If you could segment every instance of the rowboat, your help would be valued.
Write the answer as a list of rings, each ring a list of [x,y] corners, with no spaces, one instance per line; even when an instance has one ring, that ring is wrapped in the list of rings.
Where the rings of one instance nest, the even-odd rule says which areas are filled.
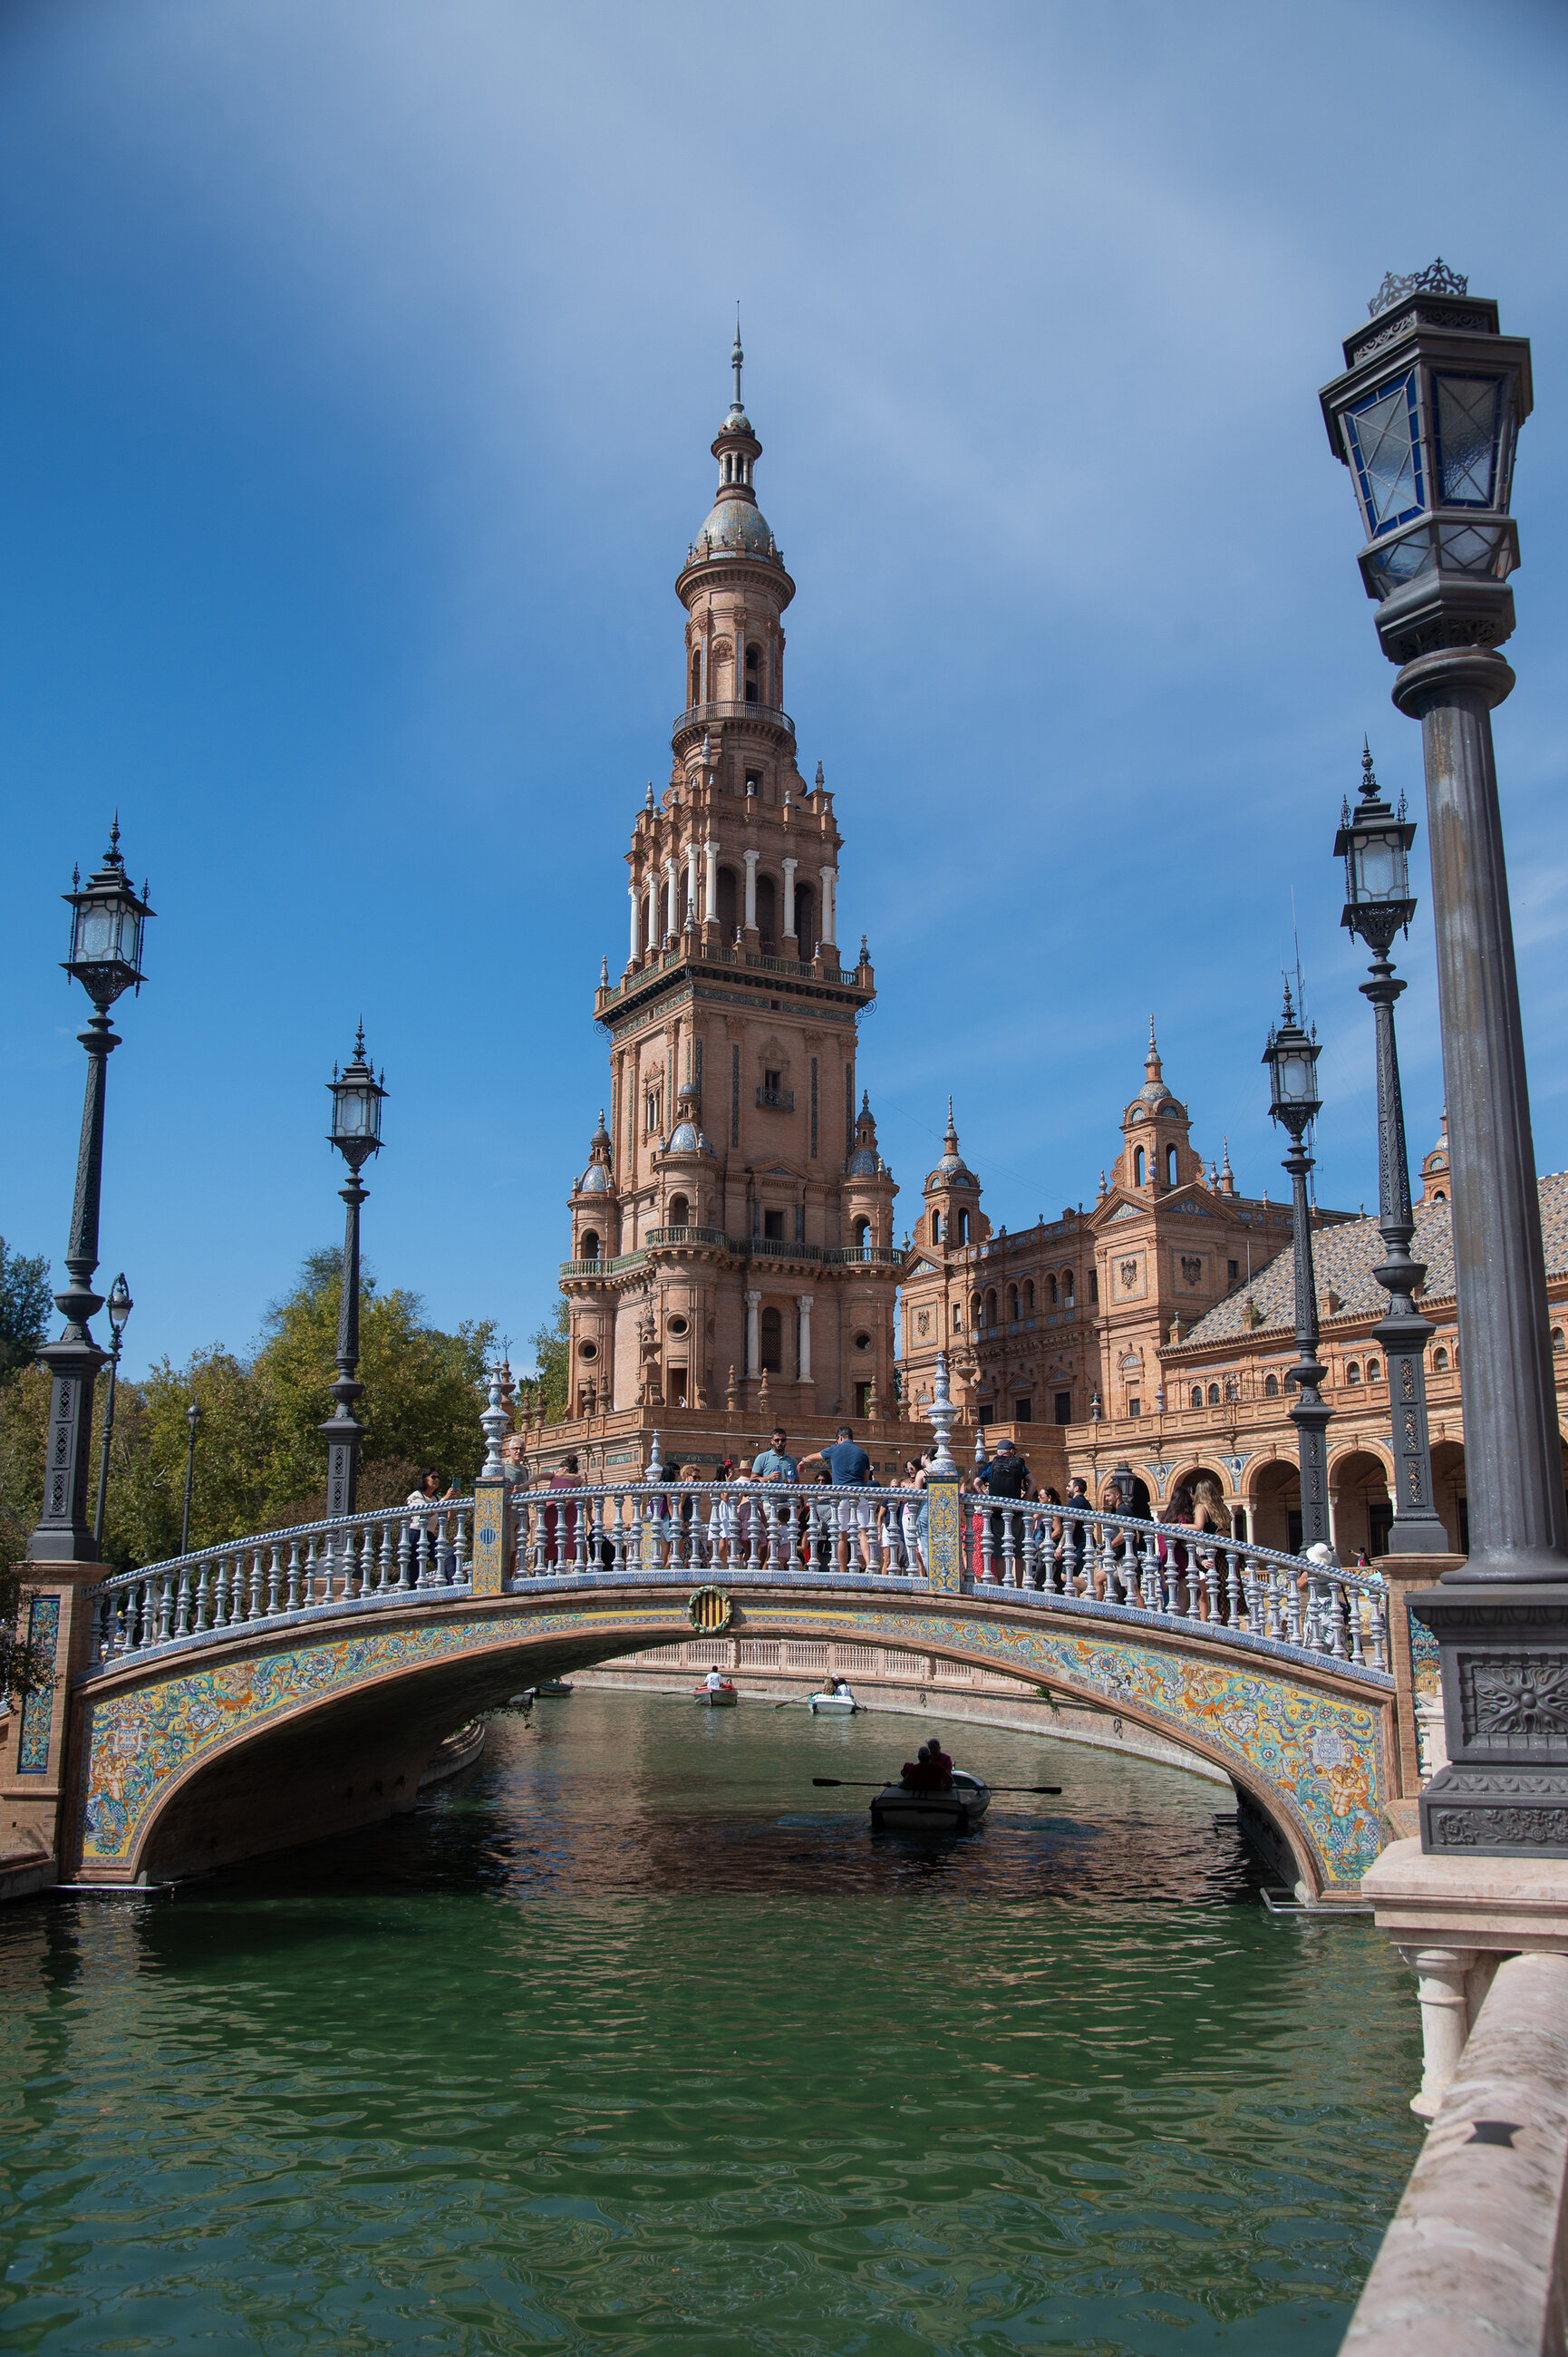
[[[736,1706],[738,1702],[738,1693],[735,1685],[727,1681],[715,1690],[701,1684],[694,1689],[694,1697],[701,1706],[711,1707]]]
[[[950,1791],[931,1792],[910,1792],[900,1783],[889,1783],[872,1798],[870,1805],[873,1832],[959,1832],[975,1826],[984,1814],[991,1796],[989,1787],[977,1777],[954,1770]]]
[[[533,1690],[536,1696],[551,1698],[571,1696],[575,1687],[569,1680],[553,1679],[539,1682]]]
[[[811,1695],[808,1699],[811,1715],[848,1716],[855,1713],[857,1706],[850,1695],[824,1692]]]

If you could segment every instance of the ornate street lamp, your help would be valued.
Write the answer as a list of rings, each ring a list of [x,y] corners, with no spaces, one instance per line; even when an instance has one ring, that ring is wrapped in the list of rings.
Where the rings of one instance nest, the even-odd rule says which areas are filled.
[[[1295,1324],[1299,1360],[1291,1372],[1298,1389],[1288,1413],[1298,1432],[1303,1552],[1316,1543],[1330,1544],[1326,1431],[1333,1411],[1321,1400],[1319,1388],[1326,1372],[1317,1355],[1319,1331],[1307,1180],[1315,1159],[1303,1144],[1305,1132],[1320,1109],[1316,1073],[1320,1049],[1315,1038],[1296,1019],[1287,982],[1281,1024],[1271,1028],[1262,1060],[1271,1074],[1271,1115],[1287,1130],[1292,1146],[1282,1165],[1292,1178],[1294,1211]]]
[[[362,1023],[359,1027],[353,1061],[328,1083],[333,1097],[332,1126],[328,1138],[348,1162],[350,1179],[339,1193],[347,1207],[337,1349],[338,1379],[330,1388],[338,1404],[331,1417],[319,1428],[328,1442],[328,1515],[351,1515],[356,1506],[358,1451],[366,1428],[355,1417],[354,1405],[365,1389],[358,1380],[360,1291],[360,1209],[367,1193],[359,1181],[363,1163],[381,1149],[381,1106],[386,1092],[366,1060]]]
[[[1347,799],[1334,852],[1345,861],[1347,898],[1341,924],[1372,951],[1371,981],[1360,986],[1375,1013],[1380,1168],[1380,1230],[1387,1248],[1387,1261],[1372,1273],[1390,1297],[1390,1311],[1373,1329],[1386,1354],[1395,1469],[1391,1555],[1443,1555],[1448,1551],[1448,1536],[1434,1502],[1423,1356],[1433,1329],[1412,1300],[1427,1272],[1409,1254],[1414,1230],[1393,1008],[1406,984],[1396,976],[1388,952],[1397,931],[1407,930],[1416,904],[1408,888],[1408,854],[1417,828],[1406,819],[1402,795],[1397,814],[1380,796],[1369,748],[1364,745],[1360,797],[1353,813]]]
[[[185,1478],[180,1548],[181,1557],[188,1554],[193,1488],[194,1460],[198,1428],[201,1411],[198,1403],[193,1399],[186,1411],[188,1426],[188,1459]]]
[[[1500,335],[1498,307],[1440,263],[1406,279],[1386,278],[1365,323],[1344,342],[1345,371],[1320,393],[1333,451],[1351,469],[1368,541],[1359,562],[1385,655],[1400,665],[1393,702],[1422,723],[1432,859],[1433,908],[1451,1161],[1450,1193],[1470,1517],[1470,1556],[1411,1606],[1439,1639],[1449,1762],[1421,1797],[1423,1846],[1487,1855],[1568,1856],[1568,1537],[1535,1166],[1490,716],[1516,682],[1498,648],[1515,628],[1509,576],[1519,553],[1509,504],[1516,436],[1532,403],[1529,342]]]
[[[73,1209],[65,1262],[70,1283],[55,1299],[67,1322],[62,1337],[38,1352],[52,1376],[43,1510],[28,1544],[28,1558],[41,1563],[97,1562],[98,1549],[86,1510],[94,1381],[105,1356],[91,1334],[89,1322],[103,1302],[91,1286],[97,1265],[107,1056],[120,1044],[106,1011],[127,988],[140,993],[145,923],[152,913],[145,891],[137,896],[125,873],[115,817],[103,863],[82,887],[79,872],[66,899],[73,909],[70,953],[63,969],[84,986],[96,1011],[79,1038],[89,1056]]]
[[[123,1271],[114,1280],[107,1298],[107,1311],[113,1330],[94,1525],[94,1544],[101,1554],[106,1512],[111,1446],[114,1415],[118,1367],[121,1354],[124,1329],[134,1306]]]

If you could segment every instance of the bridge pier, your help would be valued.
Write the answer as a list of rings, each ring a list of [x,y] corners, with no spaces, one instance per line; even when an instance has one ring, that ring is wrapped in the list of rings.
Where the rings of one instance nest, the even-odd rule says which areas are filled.
[[[67,1561],[29,1566],[24,1576],[22,1630],[55,1663],[52,1689],[28,1697],[0,1720],[0,1895],[15,1895],[59,1880],[75,1792],[80,1712],[72,1712],[73,1682],[88,1665],[92,1614],[86,1592],[104,1577],[102,1564]]]

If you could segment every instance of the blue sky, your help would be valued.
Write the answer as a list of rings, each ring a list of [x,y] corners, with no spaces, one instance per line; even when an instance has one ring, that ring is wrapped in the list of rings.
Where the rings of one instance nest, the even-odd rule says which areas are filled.
[[[0,1232],[59,1264],[80,1120],[81,1002],[58,971],[70,867],[97,859],[113,806],[160,914],[112,1070],[102,1253],[136,1295],[126,1362],[248,1340],[305,1254],[339,1229],[323,1082],[361,1014],[392,1092],[365,1219],[368,1256],[446,1322],[488,1314],[520,1337],[546,1314],[606,1069],[590,1005],[601,952],[623,956],[627,834],[682,697],[677,564],[710,500],[735,298],[742,298],[761,501],[795,576],[788,694],[806,765],[823,760],[844,834],[840,932],[869,935],[882,994],[861,1057],[908,1224],[951,1092],[993,1216],[1014,1227],[1091,1194],[1135,1082],[1150,1011],[1205,1153],[1227,1133],[1240,1183],[1283,1189],[1259,1059],[1294,918],[1324,1054],[1320,1200],[1376,1197],[1369,1026],[1329,848],[1368,729],[1384,784],[1421,803],[1418,730],[1397,716],[1356,570],[1357,519],[1315,399],[1382,274],[1444,256],[1533,340],[1538,408],[1520,442],[1518,689],[1497,722],[1541,1167],[1568,1165],[1563,786],[1568,761],[1568,459],[1563,10],[1449,5],[1168,5],[532,6],[521,0],[14,0],[0,16],[1,705],[8,899],[0,950],[6,1130]],[[1434,1134],[1442,1092],[1425,907],[1405,948],[1402,1041],[1413,1150]]]

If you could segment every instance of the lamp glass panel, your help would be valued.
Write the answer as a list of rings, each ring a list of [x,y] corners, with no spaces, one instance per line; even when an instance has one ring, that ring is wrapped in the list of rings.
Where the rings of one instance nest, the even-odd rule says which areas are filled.
[[[342,1135],[350,1137],[361,1137],[369,1133],[371,1102],[366,1092],[358,1087],[340,1091],[338,1099],[339,1129]]]
[[[114,949],[114,910],[102,903],[91,903],[78,911],[76,955],[81,960],[102,961],[113,956]]]
[[[1278,1068],[1282,1100],[1288,1103],[1303,1102],[1310,1096],[1312,1089],[1312,1070],[1308,1060],[1298,1053],[1288,1053],[1279,1060]]]
[[[1357,898],[1367,899],[1383,899],[1402,896],[1402,879],[1399,873],[1398,845],[1384,836],[1373,836],[1360,841],[1357,848],[1358,887]]]
[[[1373,539],[1418,515],[1426,505],[1417,419],[1414,371],[1382,389],[1348,414],[1346,427],[1369,537]]]
[[[1512,568],[1512,549],[1509,534],[1504,527],[1475,523],[1440,526],[1441,565],[1446,569],[1504,578]]]
[[[1437,458],[1441,504],[1488,507],[1494,504],[1498,418],[1502,383],[1500,379],[1437,374],[1434,380],[1435,396]]]
[[[1431,568],[1434,562],[1430,526],[1423,526],[1406,536],[1370,550],[1363,559],[1366,574],[1380,597],[1384,597]]]

